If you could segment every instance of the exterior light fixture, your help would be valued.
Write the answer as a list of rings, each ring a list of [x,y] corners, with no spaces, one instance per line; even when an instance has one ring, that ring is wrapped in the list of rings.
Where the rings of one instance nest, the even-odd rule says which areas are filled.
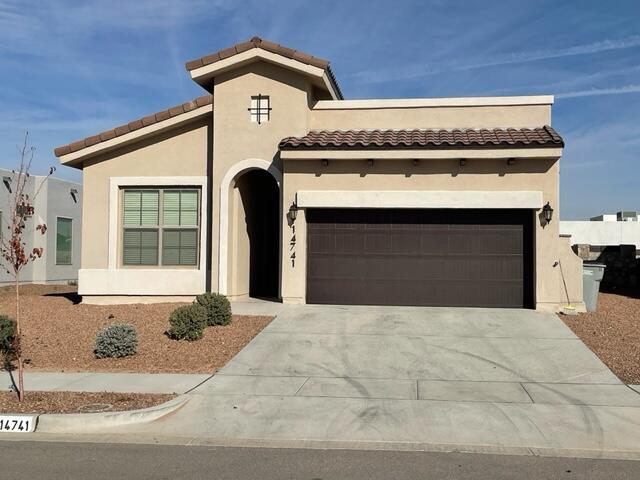
[[[546,223],[548,224],[551,222],[553,215],[553,209],[550,205],[548,201],[543,207],[542,210],[543,216]]]
[[[459,162],[460,167],[461,166],[465,166],[467,161],[466,159],[462,158],[461,158]]]
[[[413,164],[414,166],[418,166],[420,162],[419,159],[413,159]]]
[[[289,209],[288,214],[290,219],[292,223],[296,221],[298,208],[296,204],[297,203],[292,203],[292,204]]]
[[[9,192],[12,193],[11,185],[12,179],[10,176],[3,176],[2,179],[2,181]]]
[[[325,167],[327,167],[329,163],[328,159],[323,159],[322,161],[322,165]]]
[[[508,158],[507,161],[507,165],[509,165],[510,166],[515,164],[516,160],[515,158]]]
[[[368,158],[367,163],[369,167],[373,167],[374,162],[373,159],[369,159]]]
[[[77,199],[78,191],[76,188],[71,188],[70,190],[70,194],[74,202],[77,203]]]

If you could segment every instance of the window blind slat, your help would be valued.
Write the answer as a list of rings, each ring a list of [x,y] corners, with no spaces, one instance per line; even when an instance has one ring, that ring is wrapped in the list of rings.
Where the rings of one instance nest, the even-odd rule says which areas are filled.
[[[163,265],[180,265],[180,248],[173,248],[163,247]]]
[[[125,225],[140,225],[141,196],[141,191],[127,191],[124,192],[123,203],[123,219]]]
[[[180,191],[165,191],[163,194],[163,224],[166,226],[178,226],[180,219],[179,213],[180,209]]]
[[[141,198],[141,225],[158,225],[159,201],[159,192],[155,191],[143,191]]]

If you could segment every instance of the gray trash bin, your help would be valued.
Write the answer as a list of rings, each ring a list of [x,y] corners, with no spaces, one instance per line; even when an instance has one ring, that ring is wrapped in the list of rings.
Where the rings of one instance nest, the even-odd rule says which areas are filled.
[[[600,283],[603,277],[606,266],[607,265],[595,263],[583,263],[583,295],[585,304],[587,311],[596,311]]]

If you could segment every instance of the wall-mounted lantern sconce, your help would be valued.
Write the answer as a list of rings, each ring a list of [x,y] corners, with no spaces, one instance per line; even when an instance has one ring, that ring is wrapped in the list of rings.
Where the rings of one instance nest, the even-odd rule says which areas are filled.
[[[78,190],[74,188],[71,188],[70,190],[70,194],[73,199],[76,204],[77,202],[77,200]]]
[[[542,209],[543,217],[546,223],[548,224],[551,222],[553,215],[553,209],[550,205],[548,201],[543,207]]]
[[[462,158],[461,158],[459,162],[459,164],[461,167],[466,165],[467,161],[466,159]]]
[[[514,158],[508,158],[507,161],[507,165],[511,166],[515,164],[516,163],[516,159]]]
[[[12,192],[11,187],[12,177],[8,176],[3,176],[2,179],[2,181],[7,189],[10,193]]]
[[[327,167],[329,163],[328,159],[323,159],[322,161],[322,165],[325,167]]]
[[[413,164],[414,166],[418,166],[420,162],[419,159],[413,159]]]
[[[374,161],[373,159],[369,159],[368,158],[367,163],[369,167],[373,167]]]
[[[289,218],[291,222],[292,223],[296,221],[298,208],[295,202],[290,206],[288,213]]]

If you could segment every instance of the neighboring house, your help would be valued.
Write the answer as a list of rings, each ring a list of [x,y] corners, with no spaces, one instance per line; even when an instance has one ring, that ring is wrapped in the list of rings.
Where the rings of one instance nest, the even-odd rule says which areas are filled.
[[[635,211],[620,211],[615,214],[605,214],[593,217],[589,220],[594,221],[613,221],[632,222],[636,222],[640,221],[640,215]]]
[[[34,201],[35,216],[27,222],[24,234],[27,251],[35,247],[43,247],[43,257],[25,266],[21,274],[21,283],[64,283],[77,281],[81,254],[82,212],[82,185],[78,183],[62,180],[56,178],[30,175],[24,192],[33,198],[39,187],[40,190]],[[0,187],[0,231],[3,236],[9,235],[11,197],[15,187],[12,170],[0,169],[2,180]],[[6,273],[6,267],[1,260],[3,267],[0,272],[0,285],[14,282],[12,275]],[[46,224],[47,230],[44,236],[35,228],[41,223]]]
[[[638,213],[634,211],[621,211],[614,214],[605,214],[593,217],[588,221],[560,221],[560,234],[570,236],[572,245],[581,246],[582,251],[581,256],[586,259],[595,259],[604,248],[625,245],[634,246],[640,255],[640,225]],[[589,253],[585,253],[585,246],[589,246]]]
[[[122,302],[184,299],[204,291],[217,291],[236,299],[247,296],[279,298],[288,303],[305,303],[521,307],[555,310],[568,302],[561,277],[563,271],[571,303],[582,306],[582,263],[558,232],[559,192],[559,161],[564,143],[550,125],[552,96],[360,100],[344,100],[327,61],[256,38],[186,64],[189,75],[210,94],[54,150],[62,163],[83,170],[85,202],[82,261],[78,289],[85,302]],[[543,206],[548,203],[556,212],[550,223],[544,220]]]

